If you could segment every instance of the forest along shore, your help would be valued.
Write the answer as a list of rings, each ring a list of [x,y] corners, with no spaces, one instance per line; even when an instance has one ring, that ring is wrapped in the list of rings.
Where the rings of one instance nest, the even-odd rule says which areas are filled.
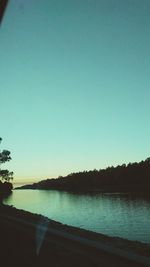
[[[41,189],[50,190],[48,189],[62,190],[74,192],[97,192],[95,191],[102,192],[119,192],[145,193],[150,194],[150,181],[149,177],[150,171],[150,158],[148,158],[144,161],[132,163],[119,165],[116,167],[108,167],[104,169],[89,171],[85,171],[76,173],[72,173],[66,176],[60,176],[57,178],[43,180],[39,182],[28,185],[21,186],[17,189]]]
[[[150,244],[145,244],[138,242],[130,241],[120,238],[114,238],[73,227],[67,226],[49,219],[45,217],[27,212],[5,205],[1,205],[0,210],[0,225],[1,247],[1,259],[6,266],[10,266],[10,264],[16,266],[22,265],[23,266],[46,266],[50,263],[54,266],[92,266],[129,266],[127,267],[134,266],[150,266]]]

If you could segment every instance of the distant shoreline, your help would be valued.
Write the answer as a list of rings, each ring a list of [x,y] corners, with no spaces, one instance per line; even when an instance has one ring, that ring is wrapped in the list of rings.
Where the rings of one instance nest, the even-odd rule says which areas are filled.
[[[87,171],[72,173],[64,177],[60,176],[57,178],[43,180],[39,182],[22,186],[18,189],[43,189],[47,190],[50,189],[67,191],[74,192],[95,192],[97,191],[107,193],[115,193],[119,192],[126,193],[132,193],[130,192],[137,193],[135,192],[142,193],[150,193],[150,157],[145,160],[138,163],[132,163],[119,165],[116,167],[109,167],[105,169]]]
[[[123,188],[124,187],[120,188],[119,186],[118,190],[115,186],[115,188],[108,188],[90,189],[81,190],[71,189],[71,190],[67,188],[61,188],[53,187],[51,188],[35,186],[34,184],[32,185],[25,185],[20,187],[16,187],[12,189],[15,190],[47,190],[62,191],[71,193],[76,194],[100,194],[98,193],[107,194],[130,194],[141,195],[145,195],[149,196],[149,188],[145,188],[141,186],[138,187],[134,186],[134,189],[127,189],[127,187]]]

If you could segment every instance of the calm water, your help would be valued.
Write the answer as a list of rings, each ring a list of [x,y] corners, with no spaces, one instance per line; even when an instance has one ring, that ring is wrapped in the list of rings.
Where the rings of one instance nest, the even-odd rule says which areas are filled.
[[[64,192],[49,190],[50,191],[42,190],[15,190],[11,196],[5,200],[5,203],[17,207],[17,208],[44,215],[54,220],[70,225],[90,230],[112,236],[116,236],[126,238],[132,240],[137,240],[150,243],[150,199],[141,197],[139,198],[129,195],[117,194],[97,194],[93,195],[85,194],[80,195]]]

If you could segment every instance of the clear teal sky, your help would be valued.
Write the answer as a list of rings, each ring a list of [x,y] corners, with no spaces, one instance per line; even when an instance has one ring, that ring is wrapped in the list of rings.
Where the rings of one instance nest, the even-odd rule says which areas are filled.
[[[15,181],[39,180],[78,171],[103,168],[107,166],[143,160],[150,156],[150,0],[38,0],[25,1],[21,0],[10,0],[0,32],[0,135],[3,139],[2,147],[11,151],[13,160],[7,165],[15,174]]]

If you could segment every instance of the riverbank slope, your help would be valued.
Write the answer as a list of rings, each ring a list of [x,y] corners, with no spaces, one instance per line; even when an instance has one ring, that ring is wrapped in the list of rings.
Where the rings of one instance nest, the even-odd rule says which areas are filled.
[[[0,210],[0,230],[1,242],[0,253],[1,255],[0,260],[3,261],[3,265],[8,266],[50,266],[63,266],[67,267],[74,266],[84,266],[88,267],[105,266],[109,267],[110,266],[137,266],[150,266],[150,245],[126,240],[119,238],[114,238],[69,226],[58,223],[42,216],[19,210],[5,205],[1,205]]]

